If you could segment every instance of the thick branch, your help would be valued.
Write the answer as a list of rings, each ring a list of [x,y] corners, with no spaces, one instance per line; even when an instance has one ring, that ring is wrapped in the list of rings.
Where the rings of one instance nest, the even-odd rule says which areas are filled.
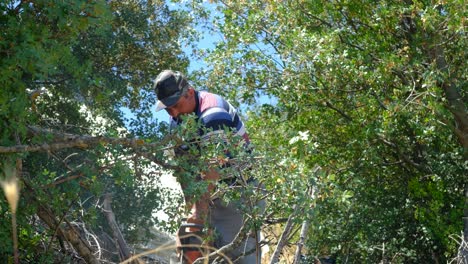
[[[307,234],[309,228],[309,224],[308,220],[305,220],[302,225],[300,235],[299,241],[298,241],[294,259],[293,264],[297,264],[300,263],[301,257],[300,258],[302,250],[302,249],[305,243]]]
[[[449,80],[450,75],[444,53],[443,49],[440,45],[436,45],[434,49],[435,58],[434,58],[437,67],[441,72],[447,76],[447,80],[444,80],[441,85],[445,93],[445,97],[447,100],[449,105],[449,109],[453,115],[456,122],[455,133],[458,138],[460,143],[466,151],[468,148],[468,115],[466,107],[466,103],[460,93],[454,82]]]
[[[299,239],[296,250],[294,259],[293,264],[299,264],[301,255],[302,249],[306,241],[308,229],[309,229],[309,222],[306,218],[306,220],[304,220],[302,225]],[[315,186],[311,186],[308,193],[310,197],[314,197],[315,195],[316,188]],[[316,174],[320,169],[318,166],[315,171]]]
[[[79,254],[87,263],[98,264],[99,262],[95,257],[89,245],[85,243],[78,233],[72,228],[66,229],[59,227],[54,216],[53,216],[49,210],[41,205],[38,208],[37,214],[40,218],[42,220],[49,226],[51,230],[57,230],[57,234],[63,239],[67,240]]]
[[[64,216],[60,219],[57,218],[50,207],[46,204],[38,200],[33,188],[27,181],[23,181],[26,191],[24,193],[27,200],[38,204],[36,213],[39,218],[51,229],[49,230],[55,230],[54,234],[58,236],[59,240],[64,240],[69,242],[70,244],[76,251],[85,261],[86,263],[93,264],[99,264],[99,260],[95,256],[92,247],[83,239],[79,233],[72,225]],[[63,221],[68,224],[68,228],[65,228],[61,221]]]
[[[221,258],[226,258],[226,256],[241,244],[241,242],[245,240],[247,236],[246,223],[244,222],[241,228],[236,236],[231,243],[228,244],[211,253],[206,257],[200,258],[199,258],[192,264],[197,264],[206,263],[204,262],[211,259],[215,259],[217,257],[221,256]]]
[[[139,152],[139,154],[161,166],[167,169],[176,169],[172,166],[167,164],[162,161],[157,159],[152,155],[149,152],[153,153],[155,148],[159,151],[163,151],[165,148],[161,147],[167,142],[169,138],[167,138],[159,142],[153,143],[148,143],[141,139],[129,138],[113,138],[101,136],[77,135],[67,133],[63,133],[58,131],[36,127],[29,127],[30,133],[52,135],[54,141],[49,143],[45,143],[38,145],[28,145],[20,144],[13,146],[0,146],[0,154],[7,154],[29,152],[48,152],[71,148],[77,148],[86,149],[101,145],[118,145],[144,150],[143,152]]]
[[[379,136],[379,140],[385,144],[393,149],[398,157],[407,164],[408,164],[421,171],[428,172],[430,172],[430,170],[424,166],[414,161],[404,153],[401,150],[399,146],[395,143],[388,140],[382,136]]]
[[[84,149],[101,144],[106,144],[130,146],[136,146],[145,144],[139,140],[135,139],[115,138],[98,137],[84,136],[76,136],[73,138],[71,138],[67,141],[60,142],[44,143],[40,145],[26,145],[4,146],[0,146],[0,153],[5,154],[17,153],[24,152],[43,152],[54,151],[62,149],[71,148],[80,148]]]
[[[51,230],[56,230],[56,234],[62,239],[68,241],[78,253],[87,263],[94,264],[98,264],[99,262],[97,258],[95,257],[91,248],[81,237],[79,233],[71,226],[67,229],[63,228],[57,220],[51,209],[46,205],[41,203],[35,198],[34,191],[25,181],[24,183],[28,192],[25,192],[25,194],[29,199],[33,200],[38,203],[37,212],[36,212],[40,219],[48,225]]]

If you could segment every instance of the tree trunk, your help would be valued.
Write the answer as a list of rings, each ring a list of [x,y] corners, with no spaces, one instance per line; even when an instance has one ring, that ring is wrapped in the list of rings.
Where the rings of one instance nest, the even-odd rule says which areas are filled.
[[[299,264],[301,259],[301,252],[306,240],[307,233],[309,228],[309,224],[308,220],[305,220],[302,225],[299,241],[298,241],[294,259],[293,264]]]
[[[455,121],[455,126],[454,131],[460,143],[463,147],[465,152],[464,154],[467,158],[468,144],[468,115],[464,99],[461,95],[459,89],[450,79],[450,74],[448,70],[448,66],[445,57],[444,51],[440,45],[436,43],[434,50],[434,59],[436,63],[438,70],[443,74],[447,76],[441,83],[443,89],[448,103],[448,107],[454,117]]]
[[[111,203],[112,199],[110,194],[106,194],[104,197],[103,206],[103,212],[105,215],[109,225],[111,228],[116,245],[119,251],[119,256],[121,261],[125,260],[131,257],[131,254],[126,242],[119,228],[114,214],[111,207]]]
[[[458,87],[450,80],[451,78],[444,52],[441,44],[437,43],[434,46],[434,58],[438,70],[447,77],[440,83],[443,89],[448,103],[448,107],[454,117],[455,123],[453,130],[464,150],[464,157],[468,158],[468,115],[464,99],[461,95]],[[468,263],[468,249],[466,243],[468,243],[468,185],[464,186],[465,196],[465,201],[463,222],[464,226],[462,241],[459,254],[464,260],[462,263]]]
[[[299,208],[296,203],[295,207],[294,205],[294,210],[289,217],[287,221],[282,234],[281,235],[274,252],[270,260],[270,264],[274,264],[279,262],[280,255],[283,249],[287,242],[290,233],[293,227],[293,218],[296,214]]]

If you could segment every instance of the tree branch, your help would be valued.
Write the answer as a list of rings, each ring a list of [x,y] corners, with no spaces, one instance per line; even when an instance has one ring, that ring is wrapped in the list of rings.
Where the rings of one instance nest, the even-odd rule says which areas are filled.
[[[244,222],[235,238],[234,238],[232,242],[226,245],[211,253],[207,256],[202,258],[198,258],[193,264],[198,264],[207,263],[204,261],[209,261],[210,259],[214,259],[218,257],[224,258],[237,247],[241,244],[241,242],[245,240],[247,236],[246,224],[245,221]]]
[[[301,229],[299,240],[297,243],[297,246],[294,259],[293,264],[299,264],[300,262],[300,258],[302,249],[306,241],[308,229],[309,229],[309,220],[305,219],[303,222]],[[308,195],[313,198],[315,194],[317,187],[315,186],[309,186]],[[318,173],[320,171],[320,167],[316,167],[314,174]],[[313,206],[312,204],[311,207]]]
[[[278,242],[275,250],[270,260],[269,264],[274,264],[279,262],[279,258],[282,251],[287,242],[287,238],[288,238],[293,226],[293,219],[299,210],[299,206],[296,204],[294,207],[293,213],[291,213],[287,221],[283,231]]]
[[[424,166],[414,161],[404,153],[403,153],[398,145],[388,140],[382,136],[380,134],[379,139],[379,140],[385,144],[393,149],[398,157],[398,158],[402,159],[405,163],[410,165],[419,170],[425,172],[430,172],[431,171]]]
[[[157,151],[162,151],[166,149],[162,145],[168,142],[170,138],[166,138],[159,142],[155,143],[148,143],[141,139],[129,138],[113,138],[101,136],[77,135],[36,127],[28,127],[29,131],[37,134],[46,135],[48,134],[53,136],[54,141],[49,143],[43,143],[39,145],[28,145],[20,144],[13,146],[0,146],[0,154],[6,154],[30,152],[49,152],[63,149],[72,148],[88,149],[100,145],[120,145],[137,149],[146,149],[147,151],[138,153],[141,155],[164,168],[169,169],[175,169],[177,168],[157,159],[152,155],[149,152],[153,153],[156,147]],[[152,151],[148,151],[148,149],[153,149]]]
[[[117,248],[119,252],[119,256],[122,261],[126,260],[132,257],[131,253],[125,240],[118,226],[115,216],[114,212],[112,210],[111,204],[112,198],[110,194],[104,195],[103,208],[103,212],[105,215],[109,225],[113,233],[114,238],[116,242]],[[139,259],[135,259],[129,263],[140,263]]]
[[[460,143],[464,148],[465,150],[465,157],[468,156],[468,152],[466,152],[468,148],[468,116],[465,99],[461,95],[458,89],[455,85],[453,81],[450,81],[450,79],[447,79],[443,81],[442,80],[441,85],[445,93],[445,98],[447,99],[449,106],[448,108],[453,115],[456,122],[455,133],[458,138]],[[442,49],[441,45],[436,44],[433,51],[437,68],[444,74],[449,78],[450,76],[447,62],[445,58],[444,50]]]
[[[86,243],[81,237],[77,231],[70,226],[70,229],[66,229],[61,227],[55,216],[50,208],[46,205],[38,201],[31,186],[25,181],[23,181],[26,187],[27,191],[25,195],[30,199],[38,203],[37,212],[36,212],[40,219],[48,225],[51,230],[56,230],[57,235],[62,239],[68,241],[83,259],[88,263],[93,264],[97,264],[99,263],[98,259],[94,256],[93,252],[89,244]]]
[[[341,110],[337,108],[329,102],[327,100],[325,103],[325,107],[326,106],[340,114],[342,116],[349,121],[353,121],[353,119],[348,115]]]
[[[308,220],[304,220],[301,229],[300,236],[297,246],[294,259],[293,264],[299,264],[300,262],[300,260],[301,252],[306,240],[307,234],[309,227],[309,222]]]

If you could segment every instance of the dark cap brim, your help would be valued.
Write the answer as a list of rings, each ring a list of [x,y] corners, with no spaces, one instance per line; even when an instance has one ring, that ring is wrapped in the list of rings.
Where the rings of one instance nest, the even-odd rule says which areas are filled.
[[[159,111],[168,107],[170,107],[176,104],[180,98],[181,96],[181,92],[179,93],[177,93],[171,96],[158,101],[156,107],[156,111]]]

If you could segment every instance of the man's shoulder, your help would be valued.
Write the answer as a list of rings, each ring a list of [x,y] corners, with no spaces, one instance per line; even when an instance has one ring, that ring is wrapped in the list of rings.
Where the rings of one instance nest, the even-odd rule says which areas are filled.
[[[199,94],[199,109],[200,113],[202,113],[211,108],[225,108],[227,105],[225,101],[220,95],[212,93],[205,91],[200,91]]]
[[[202,99],[220,98],[223,98],[218,94],[217,94],[203,90],[199,91],[198,90],[199,96],[199,98]]]

